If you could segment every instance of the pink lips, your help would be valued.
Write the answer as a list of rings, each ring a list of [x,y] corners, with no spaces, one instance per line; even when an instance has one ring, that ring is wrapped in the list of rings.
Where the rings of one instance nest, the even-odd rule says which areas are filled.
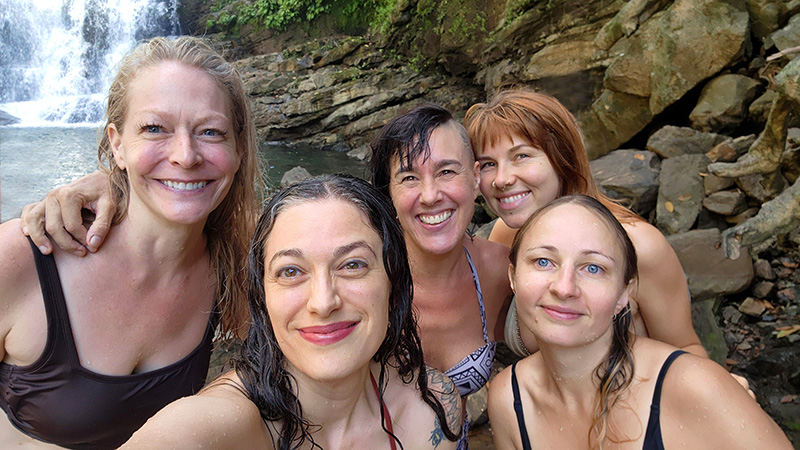
[[[310,343],[318,345],[331,345],[344,339],[352,333],[358,323],[357,321],[347,321],[345,322],[339,322],[326,325],[305,327],[298,330],[301,336]]]
[[[545,312],[551,317],[558,320],[564,321],[568,321],[575,320],[581,317],[583,315],[578,312],[571,309],[555,306],[542,306]]]

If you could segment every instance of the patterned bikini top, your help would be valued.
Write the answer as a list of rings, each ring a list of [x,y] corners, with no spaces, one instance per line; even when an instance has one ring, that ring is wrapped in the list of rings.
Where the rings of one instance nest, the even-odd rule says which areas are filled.
[[[491,372],[496,349],[496,342],[490,342],[487,330],[484,303],[479,278],[472,259],[466,248],[464,248],[476,288],[485,344],[476,350],[449,369],[445,373],[454,383],[462,397],[476,392],[487,383]]]

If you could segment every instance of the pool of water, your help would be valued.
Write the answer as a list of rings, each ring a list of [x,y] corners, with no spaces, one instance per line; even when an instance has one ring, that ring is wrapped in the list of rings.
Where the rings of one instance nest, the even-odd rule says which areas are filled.
[[[24,205],[41,199],[53,188],[67,183],[97,169],[96,149],[98,132],[96,127],[0,127],[0,221],[5,221],[19,216]],[[342,153],[316,150],[312,148],[269,143],[260,145],[259,152],[266,163],[265,171],[271,187],[277,188],[284,173],[296,166],[302,166],[313,175],[342,172],[361,177],[365,176],[365,164]]]

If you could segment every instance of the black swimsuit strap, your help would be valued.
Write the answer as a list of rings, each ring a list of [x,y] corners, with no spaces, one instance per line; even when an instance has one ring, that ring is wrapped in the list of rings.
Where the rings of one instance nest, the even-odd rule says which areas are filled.
[[[520,432],[523,450],[531,450],[529,438],[525,424],[520,393],[516,373],[517,360],[512,366],[512,381],[511,381],[514,400],[514,408]]]
[[[663,381],[669,368],[676,358],[687,352],[680,350],[676,350],[667,357],[660,370],[657,378],[652,401],[650,414],[645,434],[643,450],[659,450],[663,449],[663,444],[660,426],[660,403]]]

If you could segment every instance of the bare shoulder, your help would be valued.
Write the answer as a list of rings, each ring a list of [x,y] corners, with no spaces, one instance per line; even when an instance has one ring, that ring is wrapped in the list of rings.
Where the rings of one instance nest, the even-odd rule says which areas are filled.
[[[521,442],[516,415],[514,408],[514,397],[512,387],[512,366],[509,366],[504,369],[491,380],[489,387],[489,392],[487,404],[495,448],[502,449],[520,448]],[[518,363],[517,371],[518,379],[520,368]]]
[[[651,261],[657,262],[659,257],[665,252],[674,254],[674,252],[663,234],[653,225],[645,221],[637,220],[638,221],[622,224],[635,247],[638,258],[644,262]]]
[[[493,227],[489,237],[489,241],[499,243],[504,245],[510,247],[516,234],[517,230],[512,228],[508,227],[502,219],[497,219]]]
[[[168,405],[154,416],[120,448],[124,450],[137,449],[161,449],[198,448],[235,449],[254,448],[271,449],[273,446],[257,408],[237,387],[237,380],[235,376],[226,375],[217,380],[198,394],[182,398]]]
[[[32,298],[32,292],[38,292],[38,277],[33,258],[32,250],[27,239],[21,232],[19,220],[15,218],[0,225],[0,252],[3,256],[0,260],[0,308],[3,312],[0,316],[0,360],[4,357],[3,342],[6,335],[10,330],[20,308],[25,306],[26,300]]]
[[[661,402],[661,423],[665,444],[669,444],[670,436],[681,436],[681,441],[693,448],[712,448],[745,449],[754,448],[791,449],[791,444],[777,425],[726,370],[711,360],[690,354],[685,354],[675,360],[664,378]]]
[[[0,284],[0,290],[5,298],[6,289],[19,285],[21,276],[27,279],[34,279],[37,277],[33,258],[32,249],[27,238],[21,231],[19,219],[15,219],[0,224],[0,252],[3,256],[0,260]]]
[[[503,335],[506,315],[512,298],[512,293],[508,277],[508,270],[509,262],[508,258],[509,248],[505,245],[489,241],[485,239],[474,237],[469,244],[470,251],[478,272],[485,304],[489,333],[493,340],[503,340]]]

